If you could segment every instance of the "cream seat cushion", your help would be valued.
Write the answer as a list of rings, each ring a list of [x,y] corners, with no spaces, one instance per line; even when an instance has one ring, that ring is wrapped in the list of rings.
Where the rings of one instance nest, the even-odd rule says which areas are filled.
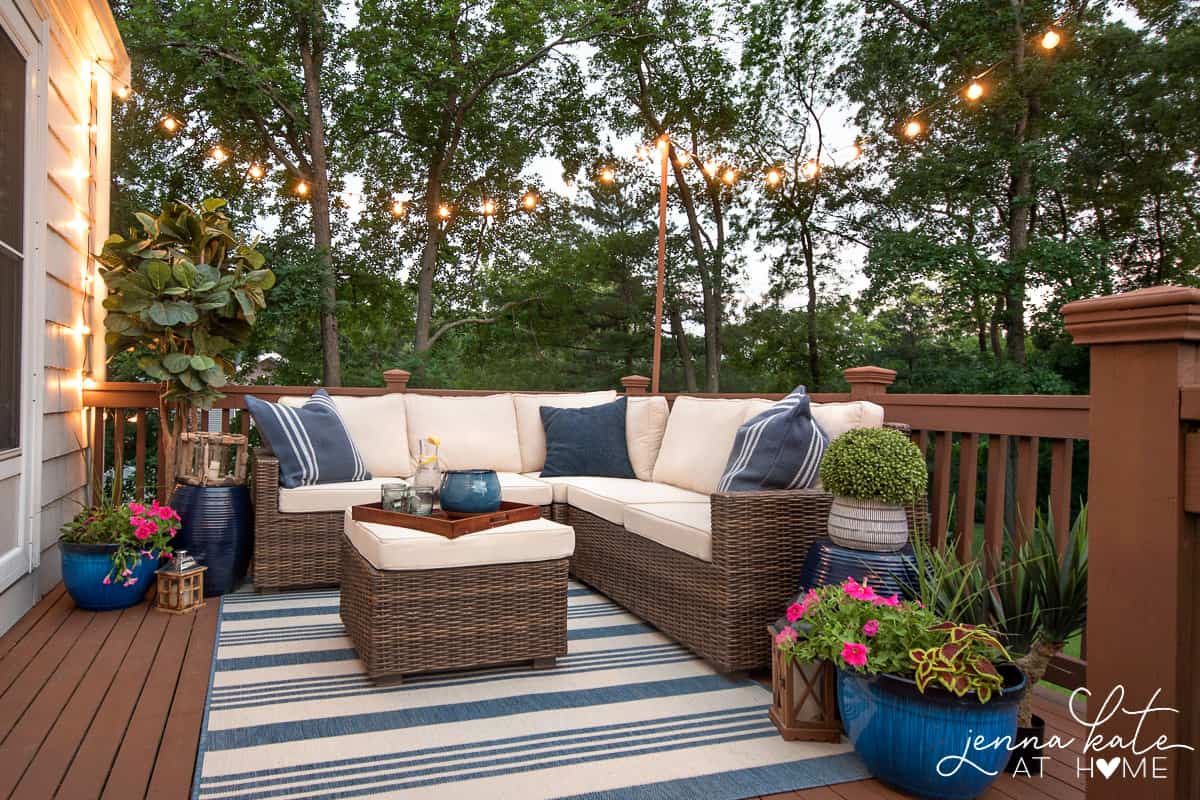
[[[347,511],[344,524],[345,533],[358,552],[378,570],[409,570],[442,569],[513,563],[525,563],[569,558],[574,553],[574,533],[571,527],[543,519],[513,523],[453,539],[430,533],[399,527],[354,521]]]
[[[637,478],[646,481],[652,481],[654,467],[659,454],[669,415],[667,400],[662,396],[639,397],[634,396],[627,399],[626,428],[627,448],[630,462]]]
[[[552,490],[552,501],[555,503],[564,504],[568,502],[567,493],[568,486],[566,482],[574,479],[567,477],[556,477],[542,478],[539,473],[527,473],[523,477],[533,478],[550,486]]]
[[[636,479],[601,477],[565,477],[546,480],[565,483],[568,504],[618,525],[624,524],[624,512],[628,506],[636,504],[682,502],[703,502],[707,500],[706,496],[665,484],[641,481]]]
[[[631,532],[669,548],[710,563],[712,554],[710,502],[701,502],[674,502],[632,505],[625,509],[624,527]]]
[[[407,393],[407,411],[409,451],[414,463],[418,456],[420,441],[431,435],[440,438],[439,456],[443,469],[493,469],[499,472],[521,473],[521,453],[513,397],[509,393],[482,396],[450,397]]]
[[[342,511],[353,505],[379,502],[382,484],[404,480],[396,477],[375,477],[366,481],[319,484],[279,490],[279,510],[284,513],[301,513]],[[533,505],[547,505],[552,502],[554,488],[546,482],[514,473],[497,473],[501,484],[502,500]]]
[[[520,446],[521,472],[538,472],[544,467],[546,456],[546,445],[545,434],[540,412],[542,406],[561,408],[579,408],[595,406],[615,401],[618,395],[615,390],[573,394],[517,394],[513,396]]]
[[[738,399],[712,399],[681,396],[673,404],[653,473],[653,480],[707,495],[715,491],[726,466],[739,428],[742,423],[762,410],[769,401]]]
[[[405,395],[397,393],[376,396],[362,397],[333,395],[332,399],[368,471],[373,475],[409,477],[413,474],[413,464],[409,456],[410,449],[407,428]],[[302,407],[311,397],[285,396],[279,402],[288,407]]]

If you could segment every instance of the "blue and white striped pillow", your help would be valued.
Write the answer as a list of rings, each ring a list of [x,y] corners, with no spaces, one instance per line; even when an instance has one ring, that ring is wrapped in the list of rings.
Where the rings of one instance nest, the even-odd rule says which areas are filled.
[[[246,404],[258,429],[278,459],[280,467],[280,485],[285,488],[326,483],[366,480],[371,478],[334,402],[325,389],[320,389],[299,409],[246,396]]]
[[[718,491],[751,491],[763,489],[800,489],[812,487],[818,480],[820,463],[829,440],[812,417],[810,400],[804,386],[799,386],[787,397],[740,426],[724,473],[717,487]]]

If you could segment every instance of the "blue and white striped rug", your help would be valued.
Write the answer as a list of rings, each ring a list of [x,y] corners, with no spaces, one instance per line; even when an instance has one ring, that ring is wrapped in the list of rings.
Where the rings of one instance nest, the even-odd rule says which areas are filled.
[[[407,679],[403,685],[376,687],[368,680],[341,625],[336,590],[260,596],[242,592],[224,597],[194,788],[194,798],[402,798],[473,799],[599,798],[732,800],[869,777],[849,746],[783,741],[767,717],[771,692],[751,680],[729,680],[656,630],[588,588],[572,582],[569,600],[569,654],[554,669],[502,668]]]

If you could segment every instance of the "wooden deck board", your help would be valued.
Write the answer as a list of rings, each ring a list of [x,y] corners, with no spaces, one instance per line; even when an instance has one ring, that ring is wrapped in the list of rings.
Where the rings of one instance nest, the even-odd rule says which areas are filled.
[[[101,797],[184,800],[189,797],[216,634],[219,603],[213,601],[194,615],[172,616],[151,610],[146,603],[122,612],[93,613],[77,609],[59,586],[0,639],[0,791],[0,798],[31,800],[54,797],[82,800]],[[1084,785],[1074,777],[1074,750],[1055,751],[1044,779],[1001,777],[984,797],[988,800],[1085,800]],[[749,800],[896,800],[906,796],[873,779],[794,791]],[[1048,732],[1077,737],[1083,728],[1071,719],[1061,696],[1039,692],[1034,709],[1047,720]]]

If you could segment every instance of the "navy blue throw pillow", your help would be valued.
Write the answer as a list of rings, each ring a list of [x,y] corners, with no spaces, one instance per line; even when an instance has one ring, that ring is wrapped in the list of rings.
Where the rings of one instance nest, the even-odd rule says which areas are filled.
[[[349,435],[334,402],[324,389],[320,389],[299,409],[246,396],[246,404],[259,431],[279,460],[280,470],[279,483],[284,488],[326,483],[368,480],[372,476],[365,468],[358,450]]]
[[[626,398],[622,397],[613,402],[584,408],[562,408],[542,406],[540,410],[547,446],[546,464],[540,473],[542,477],[584,476],[636,478],[628,454],[626,436]]]
[[[811,416],[811,403],[804,386],[799,386],[787,397],[740,426],[724,473],[718,485],[718,491],[751,491],[765,489],[800,489],[812,487],[818,479],[820,463],[829,440]]]

